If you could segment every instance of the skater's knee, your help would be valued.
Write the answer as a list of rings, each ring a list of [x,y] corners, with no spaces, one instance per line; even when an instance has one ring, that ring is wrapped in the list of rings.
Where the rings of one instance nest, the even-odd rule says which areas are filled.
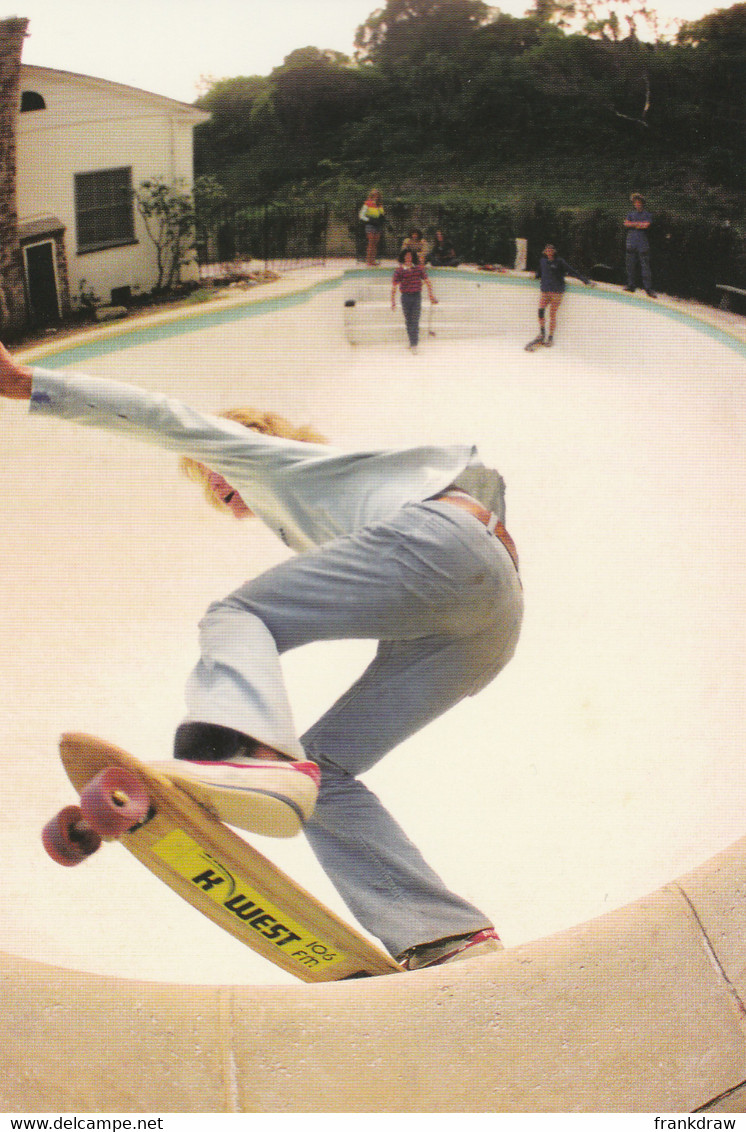
[[[269,624],[259,609],[252,608],[251,603],[242,602],[231,596],[214,602],[208,607],[199,623],[199,636],[202,658],[225,659],[231,658],[231,662],[242,662],[242,658],[249,656],[259,657],[267,654],[266,650],[278,651],[278,646]]]
[[[226,598],[214,601],[208,606],[199,622],[199,627],[202,632],[209,631],[211,626],[224,622],[226,618],[235,617],[236,614],[240,612],[240,608],[237,604],[230,596]]]
[[[247,586],[241,591],[232,593],[211,603],[207,608],[200,622],[201,627],[214,622],[219,622],[227,618],[238,618],[242,615],[256,617],[260,620],[264,620],[260,603],[252,599]]]

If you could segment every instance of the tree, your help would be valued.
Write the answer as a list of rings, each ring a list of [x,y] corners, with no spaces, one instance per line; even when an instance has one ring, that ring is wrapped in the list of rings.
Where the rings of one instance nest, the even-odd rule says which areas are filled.
[[[355,40],[356,56],[360,61],[372,63],[390,70],[403,63],[416,64],[430,53],[447,54],[455,49],[468,35],[491,19],[492,11],[482,0],[387,0],[385,7],[373,13],[366,22],[357,29]]]
[[[208,173],[234,156],[249,149],[256,139],[256,110],[270,95],[271,85],[268,79],[262,76],[240,76],[214,81],[205,94],[197,101],[197,105],[211,114],[210,120],[197,126],[195,132],[195,165],[198,173]]]
[[[468,76],[470,80],[496,56],[516,58],[537,46],[548,37],[559,38],[560,33],[556,26],[548,26],[545,18],[534,15],[517,18],[501,12],[487,24],[476,30],[464,47],[464,60],[469,72]],[[537,5],[544,0],[537,0]]]
[[[609,40],[616,42],[625,39],[652,38],[656,40],[660,37],[660,24],[656,11],[642,0],[578,0],[577,7],[583,30],[589,37]]]
[[[695,45],[707,45],[724,51],[744,53],[746,49],[746,3],[738,3],[727,9],[718,9],[697,21],[687,22],[682,25],[677,38],[679,43]]]
[[[271,71],[272,103],[283,130],[299,143],[307,143],[357,117],[367,106],[367,85],[358,68],[352,68],[350,59],[342,53],[307,47],[295,51],[284,60],[282,66]]]
[[[332,49],[322,49],[312,46],[296,49],[285,57],[281,66],[273,70],[271,77],[275,77],[287,71],[291,71],[303,68],[345,67],[350,65],[351,59],[343,53]]]
[[[551,23],[564,30],[580,30],[588,37],[617,42],[627,37],[660,39],[661,25],[655,10],[643,0],[536,0],[529,14],[540,20]]]
[[[136,204],[148,234],[155,247],[158,274],[155,292],[159,293],[173,289],[181,280],[181,268],[192,260],[195,241],[195,212],[191,195],[180,188],[180,181],[171,186],[159,177],[141,182],[135,193]]]
[[[699,96],[704,95],[720,118],[722,127],[733,135],[734,142],[744,136],[744,95],[746,91],[746,3],[739,3],[728,9],[719,9],[699,20],[684,24],[679,31],[678,42],[694,50],[700,66]]]
[[[564,30],[572,25],[576,12],[576,5],[575,0],[536,0],[526,14],[541,23],[550,24]]]

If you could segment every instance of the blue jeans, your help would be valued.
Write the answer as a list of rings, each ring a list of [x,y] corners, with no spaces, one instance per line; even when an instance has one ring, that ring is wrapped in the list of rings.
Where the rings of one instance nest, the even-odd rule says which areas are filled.
[[[417,346],[419,339],[419,326],[421,314],[422,291],[415,293],[401,293],[401,304],[410,345]]]
[[[514,565],[500,542],[473,516],[445,502],[409,504],[388,521],[376,523],[278,565],[210,607],[201,624],[201,658],[187,686],[188,718],[233,727],[290,754],[308,755],[322,766],[322,783],[316,810],[305,831],[321,864],[360,923],[395,955],[416,944],[489,926],[486,915],[447,889],[371,791],[357,779],[393,748],[465,697],[473,695],[490,682],[514,654],[522,617],[522,591]],[[352,687],[298,741],[279,666],[282,652],[315,641],[353,638],[379,640],[376,657]]]
[[[627,284],[629,288],[635,288],[637,284],[637,267],[639,262],[640,274],[643,288],[647,291],[652,290],[651,256],[649,250],[630,248],[626,249],[626,262]]]

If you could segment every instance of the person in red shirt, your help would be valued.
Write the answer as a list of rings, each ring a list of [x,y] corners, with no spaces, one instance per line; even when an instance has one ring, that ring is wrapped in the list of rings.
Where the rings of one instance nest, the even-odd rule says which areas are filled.
[[[414,258],[412,250],[405,247],[399,257],[400,266],[395,269],[392,279],[392,311],[396,306],[396,292],[398,286],[401,296],[401,302],[410,348],[413,352],[417,351],[419,340],[419,327],[421,312],[422,288],[424,284],[427,288],[431,304],[438,304],[424,265],[413,262]]]

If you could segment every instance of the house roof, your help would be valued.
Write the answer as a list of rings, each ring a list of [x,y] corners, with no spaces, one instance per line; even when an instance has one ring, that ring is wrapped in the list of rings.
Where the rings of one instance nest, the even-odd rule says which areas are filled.
[[[46,76],[78,81],[92,87],[115,89],[127,94],[134,95],[156,107],[192,117],[195,123],[208,121],[210,114],[188,103],[180,101],[136,87],[106,79],[33,64],[21,64],[21,88],[34,73]]]

